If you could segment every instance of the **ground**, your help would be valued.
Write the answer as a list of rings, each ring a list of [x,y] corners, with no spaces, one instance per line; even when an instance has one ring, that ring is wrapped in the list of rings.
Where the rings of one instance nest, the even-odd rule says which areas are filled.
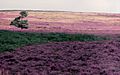
[[[79,42],[75,41],[77,42],[57,42],[39,45],[33,45],[20,48],[17,48],[16,51],[10,52],[6,52],[1,54],[0,57],[0,66],[4,67],[6,69],[11,71],[11,73],[15,73],[19,72],[20,74],[21,75],[120,75],[120,49],[120,42],[118,41],[105,41],[87,42]]]
[[[103,41],[85,42],[76,41],[72,42],[51,42],[46,44],[38,45],[40,44],[34,45],[32,45],[19,48],[12,52],[5,52],[0,54],[0,66],[4,68],[9,71],[9,70],[13,73],[20,73],[20,75],[24,75],[26,72],[26,75],[120,75],[120,64],[119,66],[120,60],[120,41],[114,37],[119,36],[120,32],[120,14],[97,13],[87,13],[59,12],[34,12],[30,11],[29,13],[29,17],[25,19],[29,19],[29,24],[30,28],[28,29],[20,29],[9,25],[10,21],[15,17],[18,16],[18,11],[14,11],[16,12],[0,12],[0,29],[3,30],[21,31],[34,32],[55,32],[76,33],[83,33],[92,34],[111,37],[114,39],[110,40]]]
[[[46,11],[41,12],[37,12],[29,11],[29,16],[25,19],[28,19],[29,23],[29,29],[25,30],[27,29],[22,29],[22,30],[13,26],[11,26],[9,25],[12,20],[19,15],[19,11],[12,11],[10,12],[0,12],[0,29],[19,31],[38,32],[58,32],[75,33],[86,33],[103,34],[119,34],[120,32],[120,14],[101,13],[84,13],[80,12],[82,13],[74,12],[44,12]]]

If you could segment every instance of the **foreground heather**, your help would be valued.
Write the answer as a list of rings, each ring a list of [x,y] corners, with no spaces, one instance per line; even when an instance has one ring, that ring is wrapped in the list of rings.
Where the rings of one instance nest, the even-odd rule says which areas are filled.
[[[10,71],[10,73],[15,74],[13,73],[18,73],[21,75],[119,75],[120,73],[120,57],[119,59],[120,55],[120,42],[118,41],[109,41],[83,42],[79,42],[75,41],[77,42],[62,42],[56,43],[58,42],[45,44],[39,45],[33,45],[20,48],[16,49],[16,51],[10,52],[1,53],[0,56],[0,66],[5,69]]]

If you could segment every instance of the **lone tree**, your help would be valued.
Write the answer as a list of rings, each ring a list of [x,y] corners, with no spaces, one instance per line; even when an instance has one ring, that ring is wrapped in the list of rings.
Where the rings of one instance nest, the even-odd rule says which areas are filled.
[[[11,21],[10,25],[13,25],[19,28],[24,29],[22,28],[28,29],[28,20],[21,20],[24,18],[28,16],[28,15],[27,11],[21,11],[20,14],[20,16],[15,18],[13,21]]]

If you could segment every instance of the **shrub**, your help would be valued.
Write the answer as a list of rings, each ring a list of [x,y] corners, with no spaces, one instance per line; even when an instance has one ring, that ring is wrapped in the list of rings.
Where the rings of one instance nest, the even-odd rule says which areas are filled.
[[[27,11],[21,11],[20,14],[20,16],[15,18],[13,21],[11,21],[10,25],[13,25],[19,28],[23,29],[23,28],[27,29],[28,27],[28,20],[20,20],[23,18],[27,17],[28,15]]]
[[[27,17],[28,15],[27,11],[21,11],[20,14],[22,17]]]

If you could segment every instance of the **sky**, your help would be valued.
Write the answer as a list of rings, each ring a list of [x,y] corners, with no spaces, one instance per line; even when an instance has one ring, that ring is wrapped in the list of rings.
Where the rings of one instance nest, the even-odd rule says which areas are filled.
[[[120,13],[120,0],[0,0],[0,10],[45,10],[60,11],[66,11],[81,12],[100,12],[115,13]]]

